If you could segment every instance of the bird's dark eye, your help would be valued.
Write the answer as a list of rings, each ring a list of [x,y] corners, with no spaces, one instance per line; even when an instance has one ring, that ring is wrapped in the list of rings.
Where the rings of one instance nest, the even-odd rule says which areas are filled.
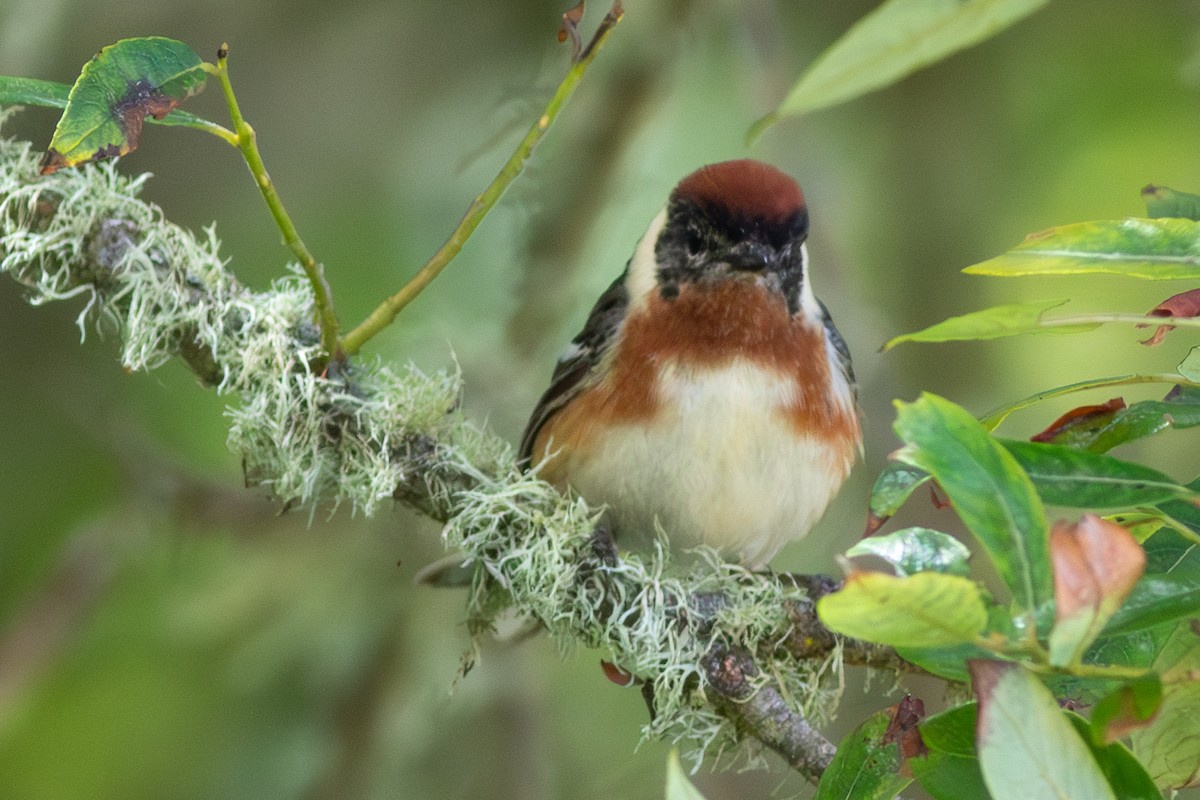
[[[693,226],[689,226],[687,230],[686,247],[688,254],[693,257],[699,254],[704,248],[705,243],[704,238],[699,229]]]

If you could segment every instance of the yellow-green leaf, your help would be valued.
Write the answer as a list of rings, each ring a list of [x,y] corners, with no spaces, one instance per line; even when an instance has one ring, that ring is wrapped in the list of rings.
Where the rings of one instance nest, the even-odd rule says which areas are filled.
[[[939,342],[1003,338],[1028,333],[1071,333],[1084,332],[1095,329],[1099,324],[1093,323],[1047,328],[1043,326],[1042,319],[1045,312],[1065,304],[1066,299],[1001,305],[950,318],[919,331],[894,337],[883,346],[885,351],[903,342]]]
[[[887,645],[928,648],[945,647],[972,641],[983,632],[987,622],[987,612],[980,589],[973,581],[959,576],[930,572],[923,572],[904,578],[876,572],[856,572],[849,576],[841,590],[824,597],[818,602],[818,614],[827,627],[848,636]]]
[[[668,756],[666,779],[665,800],[705,800],[704,796],[695,787],[687,777],[680,762],[678,750],[673,748]]]
[[[965,273],[1000,276],[1094,274],[1110,274],[1156,280],[1200,278],[1200,223],[1182,218],[1129,218],[1122,220],[1084,222],[1061,226],[1030,235],[1026,240],[1003,255],[966,268]]]

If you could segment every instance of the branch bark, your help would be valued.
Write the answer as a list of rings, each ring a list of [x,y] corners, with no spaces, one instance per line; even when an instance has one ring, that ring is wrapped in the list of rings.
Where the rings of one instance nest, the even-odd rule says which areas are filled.
[[[0,233],[0,263],[13,277],[31,288],[33,302],[90,294],[95,310],[117,321],[125,340],[124,362],[131,369],[149,369],[170,356],[181,357],[205,384],[241,397],[236,425],[260,428],[240,432],[248,477],[274,489],[283,501],[301,506],[348,499],[369,512],[380,499],[393,496],[446,525],[449,538],[487,573],[469,599],[469,614],[482,625],[505,602],[540,621],[551,634],[604,649],[653,686],[661,718],[648,727],[653,734],[677,736],[711,711],[727,719],[738,736],[754,736],[812,781],[818,778],[834,751],[771,675],[795,674],[840,653],[846,662],[891,670],[915,670],[889,649],[839,639],[819,623],[814,600],[838,585],[827,577],[757,575],[714,562],[712,573],[670,578],[656,557],[613,560],[593,547],[594,512],[518,470],[507,445],[466,422],[456,410],[457,385],[452,378],[359,365],[314,376],[309,366],[320,347],[309,320],[313,307],[280,292],[251,293],[227,273],[211,236],[207,245],[161,219],[161,211],[135,197],[142,181],[125,179],[106,166],[69,170],[41,179],[27,146],[0,139]]]

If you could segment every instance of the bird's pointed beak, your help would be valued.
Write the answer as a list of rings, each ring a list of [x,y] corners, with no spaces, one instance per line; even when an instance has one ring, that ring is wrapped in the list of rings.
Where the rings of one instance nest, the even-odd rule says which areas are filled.
[[[731,268],[737,270],[759,272],[765,271],[772,264],[773,256],[771,249],[763,243],[751,240],[747,240],[738,243],[730,248],[725,259]]]

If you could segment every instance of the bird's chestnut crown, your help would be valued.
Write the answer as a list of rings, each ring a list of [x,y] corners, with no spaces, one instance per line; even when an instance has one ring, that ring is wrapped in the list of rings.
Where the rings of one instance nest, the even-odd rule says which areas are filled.
[[[804,196],[795,181],[774,167],[754,160],[742,159],[705,166],[685,177],[672,193],[668,202],[666,223],[656,245],[657,260],[666,277],[678,280],[694,280],[713,274],[724,265],[731,271],[769,272],[788,272],[802,269],[800,246],[807,235],[808,217]]]

